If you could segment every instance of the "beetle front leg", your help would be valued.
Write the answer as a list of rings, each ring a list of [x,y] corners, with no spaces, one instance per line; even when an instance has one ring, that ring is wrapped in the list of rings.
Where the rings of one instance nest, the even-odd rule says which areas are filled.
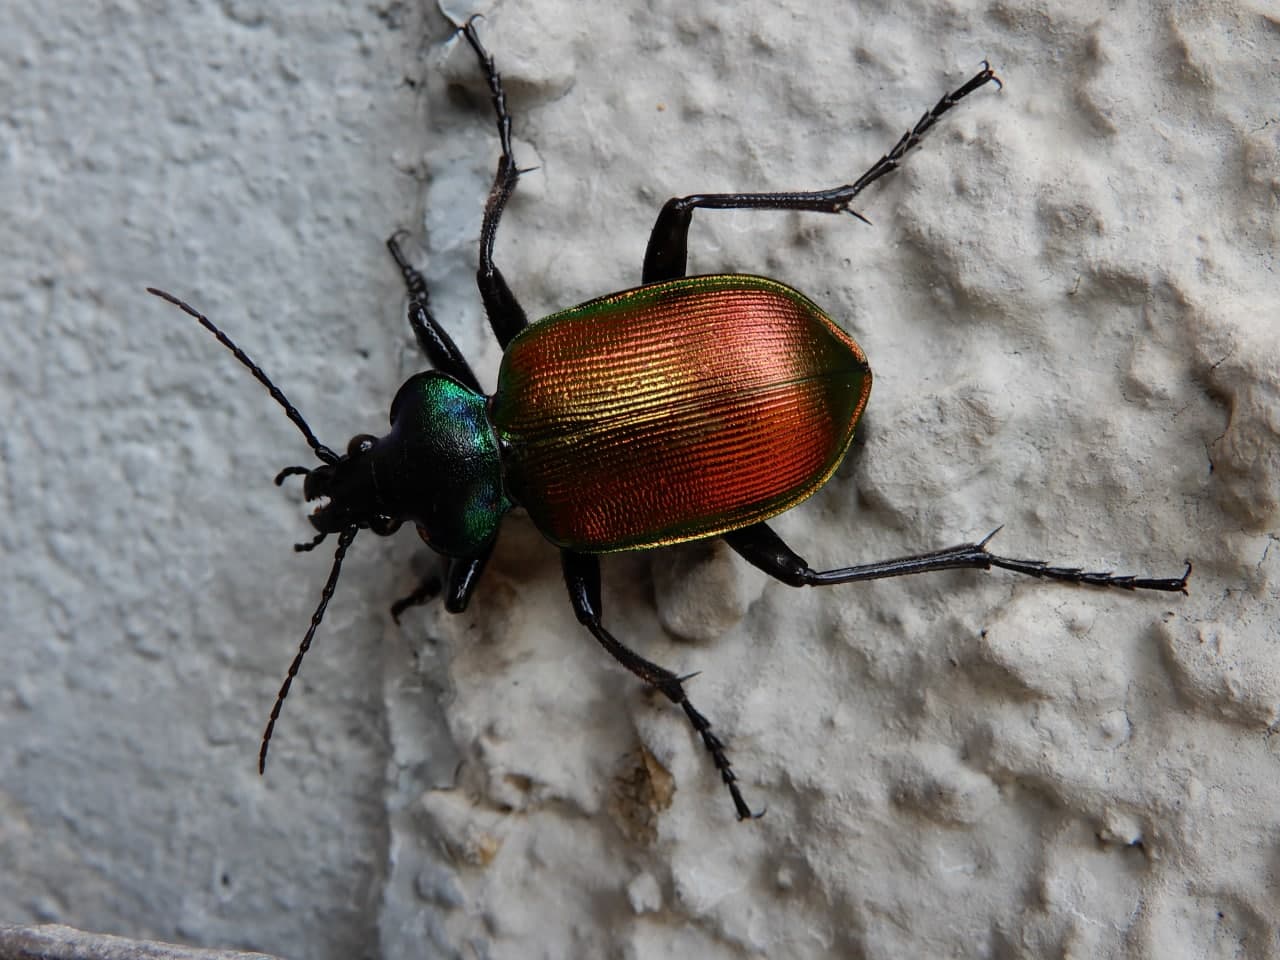
[[[424,605],[439,595],[441,588],[441,583],[438,576],[432,574],[423,578],[415,589],[409,594],[394,602],[390,608],[390,613],[395,623],[399,626],[401,614],[406,610],[416,606]]]
[[[776,579],[791,586],[819,586],[887,578],[950,569],[988,569],[996,567],[1038,578],[1133,590],[1138,589],[1185,593],[1191,566],[1189,562],[1180,578],[1152,578],[1083,570],[1079,568],[1054,566],[1043,561],[1006,558],[987,552],[986,547],[1000,527],[980,541],[891,560],[816,572],[765,523],[760,523],[722,536],[729,546],[750,563]]]
[[[660,212],[651,233],[644,260],[642,282],[647,284],[686,276],[687,236],[694,209],[757,209],[806,211],[830,213],[846,212],[866,222],[866,218],[851,208],[852,200],[867,186],[896,169],[904,156],[919,143],[922,136],[961,99],[989,82],[1001,83],[985,61],[982,70],[957,90],[944,95],[932,109],[926,111],[914,127],[905,133],[891,149],[858,178],[850,183],[826,190],[799,192],[713,194],[687,196],[668,200]]]
[[[399,246],[399,232],[386,240],[386,246],[402,273],[409,295],[408,319],[418,345],[433,368],[450,375],[477,393],[483,393],[478,381],[462,353],[445,330],[438,324],[430,310],[429,295],[424,276],[409,263]]]
[[[477,558],[451,558],[447,579],[445,601],[446,611],[457,614],[465,611],[492,553],[492,546],[485,549]]]
[[[528,323],[526,315],[493,260],[493,250],[497,228],[506,204],[517,184],[522,171],[516,166],[511,145],[511,118],[507,110],[503,86],[492,57],[481,44],[474,25],[477,18],[473,15],[459,29],[477,56],[487,81],[496,117],[502,152],[484,212],[480,240],[480,252],[477,283],[490,324],[496,338],[503,349]]]
[[[456,614],[465,611],[492,551],[489,547],[477,558],[450,558],[445,585],[445,606],[448,612]],[[425,604],[441,593],[441,581],[435,574],[425,577],[414,591],[394,603],[389,611],[397,624],[401,614],[411,607]]]
[[[599,563],[597,556],[562,550],[562,565],[571,602],[578,619],[616,660],[647,684],[656,689],[683,709],[691,724],[702,740],[731,795],[739,820],[755,818],[763,814],[751,811],[742,797],[722,740],[712,732],[710,722],[692,706],[683,688],[682,678],[638,655],[612,636],[600,623],[601,601]]]

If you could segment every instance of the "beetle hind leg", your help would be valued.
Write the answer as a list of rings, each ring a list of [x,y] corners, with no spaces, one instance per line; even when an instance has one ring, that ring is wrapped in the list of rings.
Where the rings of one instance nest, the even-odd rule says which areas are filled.
[[[866,218],[852,209],[852,202],[867,186],[896,169],[905,155],[920,142],[921,138],[939,119],[962,99],[989,82],[1001,85],[990,65],[984,61],[982,69],[959,88],[942,96],[893,147],[858,178],[849,183],[826,190],[768,193],[703,194],[671,198],[663,206],[652,229],[644,259],[642,282],[647,284],[685,276],[687,260],[687,236],[694,209],[751,209],[790,210],[832,213],[848,213],[867,222]]]
[[[1089,571],[1078,568],[1053,565],[1045,561],[1009,558],[990,553],[986,548],[1000,527],[980,541],[890,560],[816,572],[765,523],[758,524],[723,535],[723,539],[743,558],[772,577],[792,586],[820,586],[887,578],[950,569],[990,569],[994,567],[1038,578],[1130,590],[1139,589],[1185,593],[1191,563],[1179,577],[1159,578],[1115,574],[1109,571]]]
[[[704,715],[694,708],[683,688],[683,679],[674,673],[638,655],[612,636],[600,623],[601,605],[599,563],[596,556],[562,550],[563,569],[572,604],[579,620],[617,661],[647,684],[681,707],[709,753],[716,768],[729,791],[739,820],[759,818],[764,812],[752,812],[743,798],[726,752],[725,744],[711,729],[711,724]]]

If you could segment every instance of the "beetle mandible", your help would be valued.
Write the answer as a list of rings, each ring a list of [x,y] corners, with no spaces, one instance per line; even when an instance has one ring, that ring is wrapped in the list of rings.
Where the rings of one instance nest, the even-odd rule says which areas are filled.
[[[600,297],[530,324],[492,256],[500,216],[523,172],[515,163],[502,80],[470,19],[457,28],[479,59],[496,115],[501,154],[482,220],[477,282],[489,323],[504,351],[495,392],[487,397],[459,349],[431,313],[425,279],[404,257],[396,235],[386,242],[409,288],[409,325],[432,369],[408,378],[391,403],[388,435],[357,434],[342,455],[319,442],[297,409],[247,355],[204,315],[171,294],[147,288],[197,319],[261,382],[304,436],[321,465],[285,467],[275,481],[301,475],[305,500],[320,502],[309,517],[317,536],[295,548],[309,551],[336,534],[335,558],[308,628],[273,705],[258,754],[261,773],[280,709],[334,592],[346,551],[362,528],[385,536],[412,522],[428,545],[449,559],[443,602],[453,614],[465,610],[491,554],[501,519],[514,505],[524,508],[539,531],[561,551],[564,578],[576,617],[620,664],[682,708],[729,790],[739,819],[752,818],[721,740],[687,696],[681,676],[633,652],[602,625],[599,555],[721,536],[746,561],[789,586],[822,586],[960,568],[1000,568],[1031,576],[1094,586],[1184,592],[1191,564],[1177,577],[1127,576],[999,556],[986,550],[991,538],[906,557],[822,571],[813,570],[765,521],[805,500],[828,480],[845,455],[871,388],[871,372],[861,348],[805,295],[779,282],[745,274],[686,277],[686,238],[695,209],[797,210],[862,216],[850,206],[861,191],[893,170],[931,127],[963,98],[998,79],[987,62],[969,81],[942,98],[857,180],[826,190],[772,193],[695,194],[666,201],[650,233],[639,287]],[[432,577],[391,608],[393,617],[435,596],[441,585]]]

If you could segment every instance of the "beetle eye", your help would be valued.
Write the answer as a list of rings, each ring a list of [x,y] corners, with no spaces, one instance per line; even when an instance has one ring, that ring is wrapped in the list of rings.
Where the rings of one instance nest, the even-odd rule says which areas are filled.
[[[348,445],[347,452],[348,456],[352,457],[366,453],[373,448],[377,438],[371,435],[363,434],[352,438]]]
[[[402,520],[386,515],[378,515],[373,517],[370,523],[370,528],[372,532],[380,536],[388,536],[396,532],[401,525]]]

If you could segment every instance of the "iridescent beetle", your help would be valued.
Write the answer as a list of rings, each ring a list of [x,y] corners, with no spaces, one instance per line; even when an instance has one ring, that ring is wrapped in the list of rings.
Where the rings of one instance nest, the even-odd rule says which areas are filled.
[[[296,549],[311,550],[332,533],[338,537],[334,561],[316,610],[271,711],[258,757],[261,772],[280,709],[333,594],[345,554],[361,528],[385,536],[411,521],[427,544],[449,559],[444,603],[454,613],[465,610],[493,548],[501,518],[514,506],[523,507],[542,534],[560,549],[567,588],[578,619],[620,664],[684,709],[731,794],[739,820],[755,816],[743,799],[722,741],[687,696],[680,676],[640,656],[610,634],[601,623],[599,555],[720,536],[750,564],[791,586],[820,586],[958,568],[1000,568],[1037,577],[1099,586],[1185,592],[1190,563],[1180,577],[1123,576],[997,556],[985,549],[993,534],[978,542],[877,563],[816,572],[764,522],[806,499],[828,480],[844,456],[871,389],[871,371],[860,347],[802,293],[776,281],[748,275],[685,276],[687,234],[694,209],[766,209],[858,214],[849,205],[865,187],[891,172],[941,116],[976,89],[999,81],[988,65],[934,106],[856,181],[813,192],[706,194],[670,199],[662,208],[649,238],[639,287],[596,299],[530,324],[492,258],[496,228],[519,177],[501,79],[471,20],[458,28],[477,56],[490,90],[502,151],[481,226],[478,285],[491,328],[504,350],[495,393],[486,397],[469,365],[430,311],[424,277],[404,258],[394,235],[387,244],[409,287],[409,324],[433,369],[409,378],[393,399],[387,436],[357,435],[341,456],[319,442],[297,410],[254,363],[206,317],[171,294],[149,289],[197,319],[252,372],[300,430],[322,464],[286,467],[275,482],[300,474],[306,501],[321,501],[309,518],[319,534]],[[393,616],[436,595],[440,583],[432,577],[392,608]]]

